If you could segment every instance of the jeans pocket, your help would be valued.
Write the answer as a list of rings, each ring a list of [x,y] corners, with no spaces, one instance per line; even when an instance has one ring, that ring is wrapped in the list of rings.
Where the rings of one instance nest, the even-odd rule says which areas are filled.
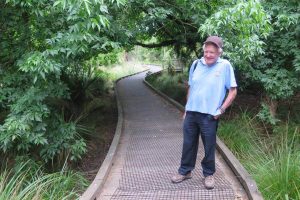
[[[213,115],[209,114],[207,116],[209,120],[213,121],[217,121],[216,120]]]

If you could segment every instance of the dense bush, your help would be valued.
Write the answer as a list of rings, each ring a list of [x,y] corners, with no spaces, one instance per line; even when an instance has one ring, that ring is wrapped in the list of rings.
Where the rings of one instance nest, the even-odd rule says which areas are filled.
[[[90,59],[98,55],[99,64],[104,64],[116,62],[116,53],[112,51],[120,46],[118,41],[113,39],[114,35],[110,24],[114,19],[110,16],[109,11],[114,12],[125,2],[121,0],[105,2],[98,0],[92,1],[74,1],[58,0],[54,1],[18,0],[0,1],[0,22],[1,26],[0,43],[0,80],[1,84],[0,95],[1,122],[0,129],[0,150],[10,155],[23,154],[30,154],[39,161],[57,164],[58,159],[62,164],[66,158],[69,161],[78,160],[86,151],[85,142],[78,132],[77,125],[77,120],[86,102],[92,101],[93,97],[106,92],[105,81]]]

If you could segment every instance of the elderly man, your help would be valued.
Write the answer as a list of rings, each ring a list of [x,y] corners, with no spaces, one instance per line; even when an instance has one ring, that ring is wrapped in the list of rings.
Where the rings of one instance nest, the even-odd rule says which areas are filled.
[[[210,36],[204,43],[203,49],[204,51],[204,57],[193,62],[189,74],[187,102],[185,109],[183,129],[183,146],[181,162],[178,173],[171,178],[173,183],[178,183],[183,181],[192,177],[191,172],[195,167],[198,148],[199,136],[200,134],[203,143],[205,155],[201,163],[204,177],[204,184],[207,189],[213,189],[214,185],[215,161],[216,135],[219,118],[231,104],[235,98],[237,93],[237,86],[233,69],[229,61],[221,58],[223,43],[222,38],[215,36]],[[228,94],[224,102],[223,101],[225,97],[228,90]]]

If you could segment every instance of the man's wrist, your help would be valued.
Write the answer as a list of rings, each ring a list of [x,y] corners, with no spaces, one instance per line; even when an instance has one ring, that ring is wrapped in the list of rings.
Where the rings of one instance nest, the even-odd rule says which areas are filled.
[[[221,114],[225,113],[225,109],[221,107],[219,109]]]

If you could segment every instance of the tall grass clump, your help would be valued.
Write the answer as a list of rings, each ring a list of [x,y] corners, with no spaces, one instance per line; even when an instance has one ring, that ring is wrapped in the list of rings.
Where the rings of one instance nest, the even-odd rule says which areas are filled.
[[[74,199],[78,199],[80,194],[84,191],[88,184],[87,180],[83,178],[81,174],[75,172],[63,170],[59,172],[48,174],[42,171],[44,170],[36,164],[32,165],[33,161],[26,161],[28,162],[23,162],[17,165],[13,168],[9,170],[7,169],[2,170],[0,177],[0,200],[8,200],[6,199],[15,200],[37,200],[41,199],[50,200],[58,199],[61,200]]]
[[[265,140],[265,144],[261,150],[254,152],[251,156],[249,152],[248,154],[249,158],[248,162],[245,162],[245,165],[253,175],[266,199],[289,199],[293,200],[300,199],[300,164],[299,131],[298,127],[293,128],[289,128],[288,125],[284,125],[287,127],[285,132],[281,132],[274,136],[271,136],[275,138]]]
[[[182,105],[185,104],[185,98],[181,98],[186,95],[186,91],[187,89],[185,83],[184,85],[184,80],[186,80],[186,76],[184,71],[184,73],[180,73],[170,74],[166,72],[163,72],[157,76],[155,75],[150,76],[147,80],[148,81],[157,89],[166,94],[166,95],[182,104]]]
[[[240,116],[233,119],[224,123],[221,120],[221,125],[219,129],[218,133],[222,139],[230,149],[233,153],[237,155],[237,157],[242,158],[243,156],[243,152],[247,152],[252,151],[256,148],[252,143],[259,139],[256,137],[258,133],[257,125],[254,119],[250,117],[247,113],[242,113]]]
[[[245,114],[234,119],[223,123],[219,130],[220,135],[228,147],[234,152],[241,162],[253,177],[257,183],[260,190],[266,200],[279,200],[283,199],[288,200],[296,200],[300,199],[300,134],[298,125],[285,124],[278,127],[274,131],[272,135],[263,135],[255,118],[252,119]]]

